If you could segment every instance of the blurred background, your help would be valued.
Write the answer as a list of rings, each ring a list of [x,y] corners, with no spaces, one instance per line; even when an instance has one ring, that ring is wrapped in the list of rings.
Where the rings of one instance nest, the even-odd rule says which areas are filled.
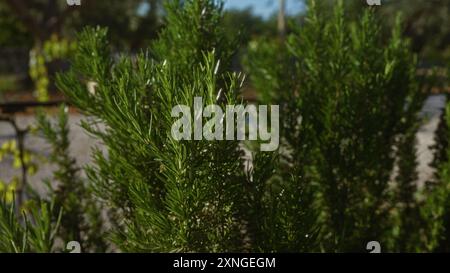
[[[164,25],[165,12],[162,0],[81,0],[81,5],[69,5],[67,0],[0,0],[0,182],[8,184],[22,178],[37,182],[51,174],[51,167],[45,165],[47,155],[44,141],[33,135],[34,111],[36,107],[44,107],[49,111],[65,100],[54,85],[55,72],[63,71],[70,66],[67,60],[75,46],[76,33],[85,26],[105,26],[109,28],[111,44],[117,53],[135,54],[150,45]],[[436,77],[427,101],[424,106],[423,113],[429,116],[429,122],[423,126],[419,133],[420,172],[421,180],[426,181],[431,173],[428,166],[432,159],[428,147],[433,144],[433,135],[446,99],[444,95],[450,90],[444,85],[445,65],[450,59],[450,0],[382,0],[382,6],[378,8],[385,18],[383,29],[388,30],[393,26],[395,12],[402,11],[404,20],[403,34],[411,39],[413,49],[419,60],[419,73]],[[263,39],[283,39],[290,31],[291,24],[302,24],[306,7],[305,2],[301,0],[224,0],[224,18],[226,30],[231,34],[240,33],[240,51],[235,57],[234,68],[242,71],[241,61],[249,45]],[[71,126],[71,147],[74,155],[81,165],[89,161],[89,151],[91,146],[96,144],[77,126],[82,116],[72,108],[69,122]],[[365,0],[346,1],[349,16],[357,16],[368,6]],[[254,99],[256,92],[249,81],[245,88],[244,96],[250,100]],[[322,0],[331,4],[332,0]],[[24,163],[29,167],[25,170]]]
[[[110,29],[111,40],[117,51],[135,53],[146,47],[157,37],[159,29],[164,26],[164,8],[161,0],[150,0],[104,1],[82,0],[80,6],[67,4],[66,0],[0,0],[0,101],[9,101],[28,97],[34,93],[38,100],[44,101],[49,99],[47,91],[55,91],[52,79],[55,72],[67,67],[66,58],[70,51],[77,31],[88,25],[106,26]],[[394,23],[394,12],[401,11],[404,17],[404,34],[411,38],[414,51],[418,54],[423,67],[430,67],[444,64],[450,57],[450,33],[449,10],[450,2],[445,0],[384,0],[379,11],[385,14],[387,29]],[[243,52],[250,40],[263,36],[276,38],[278,34],[289,32],[290,23],[301,24],[306,7],[303,0],[224,0],[226,29],[231,33],[241,33],[241,48]],[[346,1],[349,13],[357,16],[367,5],[365,0]],[[47,81],[40,79],[47,76]]]

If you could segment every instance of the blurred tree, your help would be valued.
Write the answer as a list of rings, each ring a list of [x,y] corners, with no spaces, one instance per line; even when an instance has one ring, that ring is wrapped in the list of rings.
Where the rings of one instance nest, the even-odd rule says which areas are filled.
[[[81,30],[84,26],[89,25],[94,26],[98,25],[109,28],[109,33],[113,44],[123,48],[127,48],[134,50],[140,48],[150,40],[155,39],[161,26],[162,4],[162,0],[149,0],[109,1],[99,1],[87,0],[82,3],[82,7],[76,11],[71,25],[76,30]]]
[[[30,74],[35,86],[35,93],[39,101],[49,100],[48,89],[52,89],[52,79],[56,71],[62,70],[67,54],[58,54],[54,57],[46,48],[66,48],[75,31],[80,30],[86,25],[99,25],[110,29],[113,44],[118,48],[136,51],[146,42],[156,37],[160,25],[159,21],[161,0],[98,1],[88,0],[83,0],[80,6],[69,6],[66,1],[48,0],[6,0],[0,3],[0,30],[0,43],[15,45],[17,41],[30,48]]]
[[[28,47],[32,45],[32,38],[27,31],[25,27],[15,16],[10,13],[8,8],[4,4],[0,3],[0,47],[13,46],[26,46]]]
[[[140,46],[145,39],[154,38],[159,27],[160,4],[161,0],[100,1],[83,0],[81,6],[70,6],[64,1],[50,0],[46,1],[42,0],[6,0],[0,4],[0,14],[12,14],[11,16],[1,17],[0,24],[4,30],[3,36],[16,30],[26,31],[32,38],[35,46],[40,46],[54,34],[61,36],[70,36],[72,32],[86,25],[101,25],[109,28],[114,42],[131,47]]]
[[[403,34],[411,39],[413,51],[419,54],[422,60],[433,61],[445,61],[450,59],[450,1],[446,0],[383,0],[381,6],[371,7],[377,10],[384,19],[383,24],[385,28],[385,36],[387,36],[395,24],[395,14],[400,11],[403,16]],[[366,0],[347,0],[345,3],[348,16],[350,16],[355,19],[368,7]],[[330,4],[330,9],[335,0],[323,0]]]
[[[237,33],[241,34],[240,41],[243,45],[247,45],[250,40],[257,37],[262,36],[268,36],[275,37],[277,33],[276,23],[273,19],[265,20],[261,17],[254,14],[250,8],[241,10],[233,9],[224,11],[223,22],[225,31],[226,31],[228,36],[233,36]]]
[[[34,42],[34,46],[40,46],[54,33],[61,33],[62,28],[64,23],[68,17],[68,15],[74,11],[77,8],[69,6],[63,1],[51,0],[47,1],[39,0],[26,1],[22,0],[4,0],[7,8],[21,23],[32,37]]]
[[[386,16],[388,25],[392,25],[393,21],[393,14],[399,10],[403,13],[405,21],[404,30],[404,34],[411,38],[414,51],[420,53],[421,56],[431,60],[442,60],[450,58],[450,1],[446,0],[429,0],[425,1],[421,0],[386,0],[382,7],[381,12]]]

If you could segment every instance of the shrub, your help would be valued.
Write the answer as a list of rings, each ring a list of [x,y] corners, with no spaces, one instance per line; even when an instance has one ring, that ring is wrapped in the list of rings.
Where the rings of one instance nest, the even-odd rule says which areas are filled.
[[[345,16],[342,1],[338,3],[331,15],[315,1],[310,1],[304,25],[296,29],[285,44],[274,42],[255,43],[247,59],[247,65],[252,81],[261,94],[262,101],[281,104],[284,110],[282,114],[284,146],[291,158],[289,166],[279,170],[287,175],[294,174],[301,184],[316,194],[312,206],[317,206],[320,249],[327,251],[362,251],[367,241],[378,240],[386,248],[392,251],[410,251],[412,246],[408,245],[417,223],[416,170],[415,134],[418,127],[418,113],[423,99],[415,73],[415,59],[409,49],[408,42],[401,37],[399,21],[388,43],[383,43],[378,22],[373,10],[365,12],[360,20],[353,22]]]
[[[58,85],[74,104],[92,117],[90,121],[83,122],[83,126],[91,133],[100,138],[107,148],[107,154],[95,151],[95,165],[88,169],[88,176],[99,194],[116,215],[110,218],[114,225],[114,242],[122,251],[162,251],[166,252],[183,251],[238,251],[242,249],[242,229],[243,221],[239,212],[246,178],[243,165],[244,161],[238,142],[210,141],[176,141],[171,137],[170,132],[174,120],[171,116],[172,108],[179,104],[192,106],[195,95],[202,97],[205,104],[236,104],[240,79],[229,71],[228,65],[234,50],[220,25],[221,9],[210,1],[172,1],[167,4],[167,27],[151,50],[138,55],[134,61],[124,56],[116,63],[110,56],[105,30],[88,29],[80,35],[78,49],[75,55],[72,72],[58,76]],[[96,82],[95,94],[89,92],[80,78]],[[106,125],[105,131],[95,127],[100,122]]]

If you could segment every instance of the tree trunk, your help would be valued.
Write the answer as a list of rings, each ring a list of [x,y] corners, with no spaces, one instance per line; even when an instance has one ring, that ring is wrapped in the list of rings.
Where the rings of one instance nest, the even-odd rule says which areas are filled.
[[[278,31],[281,39],[283,40],[285,39],[286,31],[286,18],[285,14],[286,4],[285,0],[279,0],[279,4],[278,23]]]

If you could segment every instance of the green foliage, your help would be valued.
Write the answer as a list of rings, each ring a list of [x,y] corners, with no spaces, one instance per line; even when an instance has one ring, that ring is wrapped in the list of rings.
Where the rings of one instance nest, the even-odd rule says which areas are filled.
[[[385,24],[389,26],[395,25],[391,18],[395,18],[392,15],[400,11],[404,14],[405,21],[403,29],[405,34],[411,38],[413,51],[419,53],[420,57],[430,61],[442,64],[444,66],[450,59],[450,48],[448,38],[450,34],[450,5],[449,1],[423,1],[419,0],[403,1],[398,1],[390,0],[381,6],[380,15],[386,18]]]
[[[50,161],[58,167],[49,184],[51,205],[34,196],[26,218],[17,217],[18,211],[11,200],[0,205],[0,252],[57,251],[55,239],[80,241],[84,251],[106,251],[112,243],[112,249],[133,252],[362,252],[367,242],[375,240],[381,242],[384,252],[448,251],[449,179],[447,132],[442,130],[435,165],[439,170],[435,181],[422,190],[417,187],[416,136],[421,121],[418,114],[423,101],[422,87],[416,75],[416,60],[411,51],[409,41],[402,37],[399,18],[389,38],[384,39],[375,9],[367,9],[356,21],[345,13],[343,0],[336,4],[331,15],[318,1],[310,0],[304,25],[295,27],[286,41],[257,40],[250,43],[246,65],[263,104],[278,104],[281,110],[280,149],[275,152],[258,152],[259,142],[188,140],[176,141],[171,134],[173,123],[172,108],[178,105],[194,106],[194,97],[202,97],[204,105],[216,104],[223,109],[228,105],[243,104],[239,92],[245,78],[229,69],[239,41],[223,26],[222,4],[209,0],[173,0],[166,3],[166,26],[150,49],[135,56],[113,56],[106,28],[87,28],[79,34],[70,70],[57,76],[57,84],[71,102],[89,117],[82,122],[84,129],[104,144],[105,150],[93,149],[94,163],[86,167],[87,181],[81,178],[74,159],[70,156],[66,108],[62,107],[57,122],[53,123],[42,114],[37,117],[41,132],[51,146]],[[13,188],[4,186],[0,191],[7,199],[13,198]],[[450,126],[450,106],[447,107],[442,128]],[[110,227],[106,233],[103,218]],[[42,204],[39,208],[31,205],[37,202]]]
[[[0,75],[0,101],[4,100],[3,97],[3,92],[8,91],[18,90],[18,85],[19,87],[17,76],[15,75]]]
[[[341,1],[335,8],[331,19],[317,1],[310,1],[304,25],[289,37],[286,45],[261,43],[254,45],[247,61],[253,83],[261,91],[263,102],[282,103],[284,111],[283,130],[284,143],[292,155],[303,155],[299,161],[302,165],[292,164],[283,172],[294,173],[295,168],[302,169],[297,177],[307,189],[314,188],[318,209],[321,213],[318,218],[321,228],[319,241],[323,251],[362,251],[365,242],[377,239],[384,245],[393,246],[391,250],[408,251],[406,246],[396,250],[398,240],[404,241],[403,232],[410,235],[413,229],[406,221],[415,200],[415,135],[422,98],[415,75],[415,63],[407,42],[400,36],[400,24],[393,30],[392,37],[386,44],[382,41],[378,22],[371,11],[366,11],[358,23],[353,23],[345,16]],[[398,227],[402,233],[395,233]],[[397,213],[401,219],[396,219]]]
[[[26,29],[23,24],[21,24],[17,17],[12,14],[10,10],[5,4],[1,3],[0,6],[0,47],[9,46],[21,46],[23,47],[32,45],[32,39],[31,34],[27,33]]]
[[[165,2],[166,16],[166,28],[163,29],[158,40],[153,44],[151,52],[154,58],[160,62],[166,62],[170,63],[180,71],[180,76],[187,70],[196,65],[204,61],[204,53],[213,51],[215,60],[220,61],[219,71],[217,73],[220,75],[227,71],[231,62],[231,58],[237,49],[237,42],[235,37],[231,37],[227,34],[222,22],[223,18],[222,11],[223,6],[221,2],[207,0],[189,1],[174,0]]]
[[[20,150],[18,147],[16,140],[10,140],[4,142],[0,148],[0,162],[8,158],[12,160],[12,168],[20,170],[24,164],[26,167],[26,174],[31,176],[35,174],[38,168],[36,161],[36,155],[32,151],[26,150],[23,151],[23,158],[21,157]],[[9,187],[15,187],[22,182],[20,176],[14,176],[9,183]],[[0,178],[0,184],[3,182]],[[11,198],[7,198],[7,200],[11,200]],[[5,186],[0,185],[0,187],[0,188]]]
[[[408,1],[390,0],[383,0],[381,6],[375,7],[375,11],[379,17],[384,19],[378,23],[384,26],[386,30],[383,34],[387,35],[389,30],[395,27],[397,14],[401,13],[403,18],[402,33],[411,40],[411,48],[413,52],[417,53],[420,59],[426,66],[432,64],[437,64],[445,66],[450,56],[450,48],[448,39],[450,32],[450,1],[432,1],[412,0]],[[354,20],[358,20],[359,15],[365,11],[368,7],[366,1],[360,0],[346,0],[344,4],[346,10],[346,14]],[[326,9],[330,10],[336,1],[334,0],[322,0],[321,3],[326,5]]]
[[[152,51],[156,59],[150,59],[144,54],[140,54],[134,63],[124,56],[116,63],[111,59],[106,39],[106,31],[88,29],[80,35],[78,49],[74,59],[72,71],[58,77],[58,84],[75,105],[94,117],[91,121],[84,122],[83,126],[90,132],[101,139],[108,149],[107,156],[98,151],[95,154],[96,166],[88,169],[88,175],[100,195],[116,211],[111,220],[117,227],[115,241],[118,247],[126,251],[237,251],[241,248],[240,215],[238,214],[243,185],[246,180],[238,142],[208,141],[176,141],[169,135],[174,120],[170,114],[173,107],[179,104],[192,106],[194,96],[201,96],[206,104],[216,103],[220,87],[223,91],[221,99],[231,104],[236,103],[239,85],[238,76],[228,72],[227,66],[233,51],[220,28],[220,9],[210,1],[185,1],[182,6],[178,0],[168,3],[167,26]],[[89,92],[79,77],[96,83],[95,92]],[[107,126],[103,131],[95,126],[100,121]]]
[[[252,8],[248,8],[243,10],[228,10],[224,11],[223,24],[229,36],[234,36],[239,32],[241,40],[241,46],[245,47],[253,38],[262,36],[277,37],[277,30],[276,21],[273,19],[268,20],[253,14]]]
[[[67,123],[68,119],[67,107],[62,106],[55,126],[46,117],[42,111],[37,116],[39,131],[51,146],[51,151],[49,162],[55,165],[56,169],[51,180],[44,182],[47,184],[49,193],[47,197],[50,201],[46,201],[36,194],[33,188],[29,185],[25,188],[28,199],[22,203],[16,202],[14,196],[18,182],[13,182],[6,185],[1,182],[0,187],[1,208],[0,219],[0,252],[46,252],[61,251],[61,245],[55,243],[59,241],[65,244],[71,241],[77,241],[82,244],[84,252],[103,252],[107,250],[106,236],[100,207],[86,183],[81,177],[75,161],[69,154],[69,132]],[[13,149],[13,142],[7,143],[6,148]]]
[[[193,106],[194,96],[202,97],[205,105],[218,104],[224,109],[227,104],[238,104],[238,92],[243,79],[228,69],[234,52],[234,39],[229,40],[220,23],[221,5],[217,6],[211,1],[172,1],[167,3],[167,26],[151,51],[153,58],[148,58],[146,54],[139,55],[133,63],[124,56],[116,63],[110,58],[105,30],[86,29],[81,35],[71,71],[58,77],[59,86],[75,105],[93,117],[90,121],[83,122],[83,126],[91,133],[101,139],[108,149],[107,157],[99,151],[95,152],[96,165],[87,169],[88,175],[100,195],[116,212],[111,218],[116,233],[115,242],[119,248],[125,251],[209,251],[299,251],[308,249],[306,244],[313,236],[310,221],[304,222],[310,215],[303,206],[312,200],[304,198],[301,183],[295,175],[275,175],[271,164],[277,160],[272,154],[252,153],[253,164],[246,161],[239,141],[175,141],[170,134],[174,119],[171,115],[172,108],[177,105]],[[88,90],[80,78],[97,83],[94,90]],[[103,129],[96,127],[100,122],[107,126]],[[119,218],[125,219],[122,223],[117,222]]]
[[[12,162],[11,167],[21,171],[21,175],[14,175],[9,182],[0,178],[0,193],[5,197],[5,202],[12,203],[14,194],[17,194],[18,203],[21,203],[24,195],[24,191],[27,186],[27,176],[35,174],[38,168],[37,163],[37,158],[36,154],[29,150],[25,149],[23,143],[25,132],[29,131],[29,128],[21,130],[17,125],[17,124],[14,120],[5,116],[1,117],[2,121],[7,122],[12,126],[16,134],[16,139],[5,141],[0,148],[0,162],[11,160]]]
[[[450,134],[449,130],[450,126],[450,104],[447,97],[447,103],[445,108],[442,113],[440,122],[435,136],[434,155],[434,159],[431,166],[437,169],[434,180],[428,182],[426,190],[430,197],[428,198],[422,211],[428,225],[429,232],[433,234],[432,240],[427,242],[428,249],[438,252],[450,252],[450,197],[450,149],[449,142]],[[447,84],[450,79],[450,64],[447,70]]]
[[[122,49],[137,50],[143,47],[151,41],[155,39],[162,26],[162,15],[163,13],[161,0],[139,0],[117,1],[106,1],[84,0],[81,6],[74,10],[65,26],[69,35],[74,30],[81,30],[87,26],[97,26],[108,27],[109,31],[109,39],[116,47]]]
[[[37,118],[39,129],[45,139],[51,146],[51,152],[49,161],[57,166],[57,168],[48,184],[50,195],[55,204],[56,209],[65,211],[61,218],[61,223],[58,236],[63,242],[78,241],[83,247],[83,252],[102,252],[106,251],[107,247],[101,212],[98,202],[93,198],[92,189],[89,188],[86,181],[81,178],[75,159],[70,156],[69,151],[70,144],[69,139],[68,118],[67,107],[61,106],[56,125],[53,125],[45,116],[43,112],[38,113]]]
[[[16,253],[33,252],[48,253],[56,250],[54,247],[56,235],[58,231],[62,210],[57,213],[54,209],[54,203],[50,203],[43,201],[36,203],[28,203],[26,210],[22,210],[22,217],[18,219],[14,201],[10,205],[2,200],[0,203],[0,252]]]
[[[66,39],[61,39],[56,35],[52,35],[50,39],[44,42],[42,48],[39,46],[34,48],[30,53],[30,65],[29,72],[31,78],[34,82],[36,90],[35,91],[35,95],[39,101],[47,101],[50,99],[49,94],[50,77],[48,69],[48,64],[56,60],[60,60],[69,56],[73,50],[74,46],[75,46],[73,42],[70,42]]]

